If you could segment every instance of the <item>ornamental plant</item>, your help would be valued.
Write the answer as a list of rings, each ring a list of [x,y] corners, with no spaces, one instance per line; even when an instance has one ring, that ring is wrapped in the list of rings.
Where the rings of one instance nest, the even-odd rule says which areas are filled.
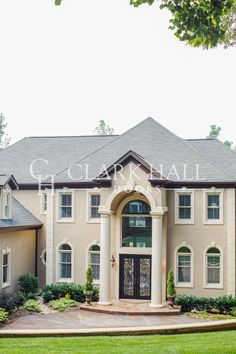
[[[88,267],[87,271],[86,272],[86,278],[85,289],[85,293],[92,293],[93,287],[93,272],[91,267]]]
[[[173,270],[170,270],[168,273],[167,290],[167,295],[170,296],[174,297],[176,294],[176,292],[174,282],[174,275]]]

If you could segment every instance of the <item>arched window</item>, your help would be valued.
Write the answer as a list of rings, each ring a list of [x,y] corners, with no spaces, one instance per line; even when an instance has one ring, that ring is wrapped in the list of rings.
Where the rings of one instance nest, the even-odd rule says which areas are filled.
[[[122,247],[152,247],[152,223],[150,215],[150,209],[149,205],[145,202],[140,200],[133,200],[128,203],[124,206],[122,213]]]
[[[89,249],[89,266],[92,268],[93,272],[93,278],[96,282],[97,281],[100,279],[100,246],[98,245],[92,245]]]
[[[186,246],[181,246],[183,247],[178,248],[176,256],[176,281],[177,285],[182,286],[191,286],[193,282],[193,278],[192,259],[192,252],[190,248]]]
[[[61,280],[66,279],[64,280],[72,279],[72,250],[70,245],[66,244],[62,244],[59,248],[58,250],[59,270],[59,279]]]
[[[219,249],[215,247],[212,247],[207,250],[206,255],[206,286],[212,287],[219,286],[222,284],[222,255]]]

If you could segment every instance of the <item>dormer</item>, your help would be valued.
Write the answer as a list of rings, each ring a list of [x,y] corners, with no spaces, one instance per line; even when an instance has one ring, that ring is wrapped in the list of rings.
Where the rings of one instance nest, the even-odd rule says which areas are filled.
[[[11,209],[12,191],[14,189],[18,189],[18,186],[16,181],[13,175],[1,174],[0,175],[0,219],[5,220],[11,219],[12,217]]]

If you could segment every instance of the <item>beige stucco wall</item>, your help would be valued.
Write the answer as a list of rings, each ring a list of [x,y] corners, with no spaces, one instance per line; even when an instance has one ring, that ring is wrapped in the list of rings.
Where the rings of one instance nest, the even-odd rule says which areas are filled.
[[[177,247],[184,243],[187,245],[191,246],[194,252],[194,283],[192,288],[177,288],[177,293],[182,294],[190,294],[206,296],[213,296],[222,295],[227,293],[227,259],[226,255],[227,247],[227,207],[226,209],[227,201],[227,194],[224,190],[224,200],[223,204],[224,210],[224,223],[221,225],[205,225],[203,219],[203,200],[204,190],[194,190],[194,224],[189,225],[175,224],[175,191],[168,191],[168,221],[167,244],[167,268],[170,269],[170,268],[174,269],[174,255]],[[222,249],[224,257],[223,258],[223,264],[224,268],[223,275],[224,282],[223,289],[208,289],[204,288],[204,253],[208,247],[212,246],[214,243]]]
[[[29,230],[27,231],[0,232],[0,254],[2,258],[2,250],[8,248],[11,250],[10,257],[10,286],[6,288],[2,289],[2,260],[0,263],[0,291],[7,291],[11,292],[15,289],[19,276],[26,273],[30,273],[35,274],[35,230]]]

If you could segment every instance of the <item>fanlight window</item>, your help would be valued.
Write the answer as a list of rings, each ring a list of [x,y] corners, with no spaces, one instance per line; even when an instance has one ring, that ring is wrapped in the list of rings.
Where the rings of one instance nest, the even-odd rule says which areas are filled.
[[[152,221],[150,215],[150,209],[149,205],[145,202],[140,200],[133,200],[125,205],[123,209],[122,216],[122,247],[152,247]]]

